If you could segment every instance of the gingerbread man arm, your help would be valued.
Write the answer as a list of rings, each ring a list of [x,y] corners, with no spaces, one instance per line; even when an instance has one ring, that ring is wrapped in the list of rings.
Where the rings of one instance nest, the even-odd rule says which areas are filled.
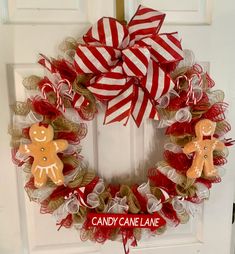
[[[31,149],[31,145],[30,144],[26,145],[28,144],[22,144],[19,146],[19,150],[18,151],[22,154],[26,154],[30,156],[31,155],[32,155]]]
[[[217,140],[217,141],[215,145],[215,150],[223,151],[225,147],[224,143],[220,141]]]
[[[183,152],[186,154],[191,154],[189,153],[195,152],[196,149],[195,148],[194,142],[189,142],[191,143],[186,144],[183,149]]]
[[[60,152],[66,150],[68,146],[68,142],[66,140],[58,139],[59,140],[54,140],[53,143],[56,149],[56,152]]]

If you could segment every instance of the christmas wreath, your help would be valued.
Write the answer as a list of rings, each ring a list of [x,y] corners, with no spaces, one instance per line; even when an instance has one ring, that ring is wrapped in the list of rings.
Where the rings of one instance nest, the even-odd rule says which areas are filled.
[[[45,76],[41,77],[33,75],[25,78],[23,82],[27,98],[24,102],[16,102],[12,108],[14,113],[10,130],[13,162],[26,173],[25,189],[31,201],[40,203],[40,213],[49,213],[55,216],[58,226],[69,228],[73,226],[80,229],[81,239],[103,243],[107,240],[123,240],[125,253],[129,253],[129,245],[135,246],[141,238],[144,230],[150,236],[162,234],[170,226],[176,226],[181,223],[186,223],[196,211],[197,205],[209,198],[209,190],[213,184],[221,181],[220,167],[227,162],[228,147],[233,141],[223,137],[231,128],[224,115],[228,105],[224,101],[224,93],[220,90],[212,90],[214,83],[208,73],[195,61],[191,51],[183,50],[177,33],[159,33],[165,14],[140,5],[135,14],[128,24],[109,17],[102,18],[90,28],[80,42],[68,37],[59,47],[64,53],[62,57],[48,59],[45,55],[40,55],[39,63],[45,68]],[[158,162],[151,168],[146,170],[146,179],[145,183],[123,184],[108,183],[91,170],[81,155],[80,141],[85,138],[87,131],[86,121],[91,121],[97,112],[99,102],[106,106],[104,125],[119,121],[125,125],[133,119],[138,128],[147,119],[155,120],[156,128],[163,128],[165,132],[164,160]]]

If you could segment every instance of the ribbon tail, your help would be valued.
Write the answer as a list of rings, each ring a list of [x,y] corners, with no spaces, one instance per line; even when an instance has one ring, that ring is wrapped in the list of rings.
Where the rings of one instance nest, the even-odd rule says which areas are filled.
[[[108,102],[107,108],[106,110],[104,123],[107,124],[115,122],[124,122],[124,125],[126,125],[128,121],[133,109],[133,98],[134,94],[133,91],[134,87],[135,86],[131,85],[125,89],[117,96]]]
[[[171,78],[157,63],[152,60],[150,60],[148,68],[147,74],[143,80],[141,82],[142,88],[146,89],[150,96],[154,101],[156,101],[164,95],[174,88],[175,84]]]
[[[136,91],[135,92],[135,96],[136,98],[134,106],[132,113],[132,116],[137,126],[139,127],[144,119],[150,118],[151,119],[157,120],[159,119],[159,115],[156,108],[152,103],[150,99],[146,96],[145,92],[140,88],[139,87],[135,87]]]

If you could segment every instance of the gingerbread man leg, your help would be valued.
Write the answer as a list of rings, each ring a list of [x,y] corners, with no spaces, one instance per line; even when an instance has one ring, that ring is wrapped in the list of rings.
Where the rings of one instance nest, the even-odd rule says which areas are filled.
[[[39,188],[41,187],[46,183],[47,179],[47,174],[45,169],[41,168],[39,168],[36,166],[37,167],[32,167],[32,173],[34,177],[34,183],[35,187]]]
[[[200,177],[202,173],[204,162],[204,161],[200,155],[195,155],[193,162],[191,166],[188,170],[187,173],[187,177],[190,178],[194,179]]]
[[[49,168],[48,169],[48,175],[51,179],[56,185],[63,185],[64,181],[64,177],[62,172],[63,168],[63,164],[59,162],[58,163],[58,159],[55,164],[54,164]]]
[[[210,177],[217,176],[218,174],[217,170],[215,168],[213,163],[213,159],[211,155],[208,159],[205,159],[204,168],[204,173],[206,177]]]

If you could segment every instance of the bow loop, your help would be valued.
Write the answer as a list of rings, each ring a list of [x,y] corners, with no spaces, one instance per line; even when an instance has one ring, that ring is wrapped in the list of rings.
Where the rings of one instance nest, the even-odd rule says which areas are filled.
[[[91,73],[95,74],[104,73],[108,72],[112,66],[116,65],[121,55],[121,51],[111,47],[106,46],[88,45],[78,45],[74,59],[75,61],[75,67],[77,72],[80,73]]]
[[[130,77],[143,77],[146,75],[149,62],[150,58],[150,52],[148,48],[146,47],[142,47],[138,46],[139,47],[133,46],[123,50],[122,53],[123,64],[122,66],[125,74]]]
[[[141,40],[141,39],[158,33],[163,23],[165,16],[165,14],[153,9],[144,7],[140,5],[137,10],[130,22],[129,21],[128,28],[130,36],[130,44],[137,41],[137,40]]]
[[[150,49],[152,59],[158,63],[162,64],[168,64],[173,63],[179,61],[183,59],[183,52],[182,50],[180,41],[178,37],[178,32],[173,32],[175,33],[166,33],[157,35],[152,35],[151,37],[147,37],[138,42],[139,45],[144,46],[148,46]]]
[[[127,28],[117,20],[113,18],[109,17],[105,17],[100,19],[99,18],[98,22],[93,25],[84,36],[83,39],[86,43],[90,44],[103,45],[109,46],[113,48],[120,49],[127,46],[129,43],[129,36]]]

